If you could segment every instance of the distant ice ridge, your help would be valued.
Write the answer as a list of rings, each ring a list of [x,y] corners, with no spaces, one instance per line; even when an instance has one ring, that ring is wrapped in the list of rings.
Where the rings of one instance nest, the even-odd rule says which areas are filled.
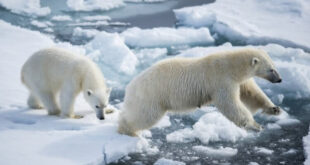
[[[2,6],[7,9],[13,12],[13,13],[30,15],[33,16],[45,16],[49,14],[50,14],[51,11],[49,7],[41,7],[40,2],[40,0],[0,0],[0,6]]]
[[[305,52],[301,49],[288,48],[275,44],[269,44],[265,46],[246,46],[249,47],[254,47],[264,49],[271,57],[282,78],[282,83],[277,84],[273,84],[267,81],[260,78],[255,79],[261,88],[262,87],[267,94],[272,96],[284,94],[283,96],[288,97],[295,98],[310,97],[310,53]],[[182,52],[179,56],[188,57],[197,57],[206,55],[214,52],[228,50],[239,49],[245,47],[233,46],[229,43],[226,43],[221,46],[215,47],[198,47],[189,49]]]
[[[304,0],[298,0],[294,1],[288,0],[272,0],[268,1],[254,0],[249,1],[237,0],[233,1],[227,0],[218,0],[213,3],[206,5],[194,7],[190,7],[174,10],[179,25],[198,27],[209,27],[211,32],[215,33],[219,37],[226,37],[229,41],[246,44],[256,44],[277,43],[285,46],[296,47],[300,47],[310,52],[310,38],[306,34],[310,34],[310,1]]]
[[[132,47],[165,47],[181,45],[211,45],[215,42],[209,31],[208,28],[201,28],[197,29],[189,28],[168,28],[162,27],[150,29],[142,29],[135,27],[126,30],[119,35],[124,38],[126,44]]]
[[[67,6],[71,9],[75,11],[87,11],[100,10],[105,11],[117,8],[124,6],[124,4],[122,0],[67,0]]]

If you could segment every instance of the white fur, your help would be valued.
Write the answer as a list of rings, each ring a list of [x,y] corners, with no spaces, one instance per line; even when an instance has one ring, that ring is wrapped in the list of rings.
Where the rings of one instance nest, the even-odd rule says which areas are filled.
[[[42,104],[48,110],[48,114],[52,115],[56,115],[60,113],[64,117],[74,117],[73,106],[76,96],[82,91],[86,100],[97,113],[97,117],[103,117],[103,108],[108,105],[109,91],[106,86],[104,78],[99,68],[91,60],[84,56],[72,54],[65,50],[58,48],[50,48],[48,49],[44,49],[39,51],[34,54],[27,60],[22,69],[21,74],[22,81],[30,91],[30,95],[28,99],[28,105],[32,108],[42,108]],[[95,108],[97,104],[100,108]],[[56,98],[59,94],[59,99]]]
[[[255,49],[248,48],[236,51],[229,51],[212,54],[201,58],[173,58],[161,61],[146,70],[130,82],[126,89],[123,111],[120,116],[119,125],[119,132],[128,135],[135,136],[137,131],[149,128],[155,124],[167,111],[175,111],[173,112],[187,111],[206,104],[213,104],[229,119],[239,126],[259,130],[260,126],[254,120],[252,115],[258,108],[262,108],[268,111],[275,106],[261,90],[256,84],[252,76],[268,77],[270,69],[274,69],[274,65],[269,57],[265,52]]]

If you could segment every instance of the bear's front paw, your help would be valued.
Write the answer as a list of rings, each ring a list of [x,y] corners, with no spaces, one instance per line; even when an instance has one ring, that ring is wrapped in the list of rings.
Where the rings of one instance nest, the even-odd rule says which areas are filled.
[[[271,107],[263,111],[265,112],[265,113],[273,115],[279,115],[281,111],[281,108],[277,106],[273,106],[275,107]]]

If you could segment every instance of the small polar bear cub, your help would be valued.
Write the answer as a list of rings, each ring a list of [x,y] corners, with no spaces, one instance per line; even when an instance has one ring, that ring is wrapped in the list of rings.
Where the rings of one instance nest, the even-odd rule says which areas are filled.
[[[257,76],[265,79],[273,83],[280,83],[281,79],[271,59],[265,51],[252,48],[244,48],[244,49],[214,53],[207,56],[195,58],[172,58],[161,61],[144,71],[130,82],[126,89],[123,110],[120,115],[118,132],[120,133],[135,136],[137,131],[152,127],[167,111],[174,112],[178,112],[187,111],[208,104],[212,104],[216,106],[223,115],[240,127],[260,131],[261,127],[254,119],[252,115],[259,109],[268,114],[280,114],[280,108],[274,105],[254,81],[253,77]]]
[[[76,96],[82,91],[85,99],[94,110],[95,110],[97,118],[101,120],[104,119],[104,110],[108,104],[109,97],[111,89],[107,88],[103,75],[97,65],[85,56],[73,54],[61,48],[49,48],[38,51],[31,56],[22,67],[21,76],[22,83],[29,89],[30,94],[27,102],[30,108],[39,109],[45,107],[48,111],[48,115],[57,115],[61,113],[61,117],[78,118],[80,117],[74,115],[73,107]]]

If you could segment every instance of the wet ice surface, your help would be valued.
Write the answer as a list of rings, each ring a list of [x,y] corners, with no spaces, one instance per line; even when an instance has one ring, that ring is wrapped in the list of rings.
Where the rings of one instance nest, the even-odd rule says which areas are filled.
[[[15,25],[41,32],[58,42],[68,42],[74,45],[79,45],[82,50],[100,66],[110,86],[114,87],[110,100],[113,105],[117,104],[123,101],[125,85],[129,82],[131,78],[158,60],[176,55],[185,56],[197,56],[220,49],[209,45],[219,45],[228,41],[232,43],[220,47],[221,50],[232,49],[232,45],[239,45],[244,46],[251,39],[251,35],[247,35],[241,37],[242,42],[234,36],[221,36],[227,32],[223,28],[207,30],[205,26],[196,29],[187,26],[188,30],[179,32],[173,28],[167,29],[161,27],[174,27],[176,21],[170,9],[182,7],[191,4],[186,0],[179,1],[173,0],[161,3],[128,3],[125,7],[121,7],[108,11],[102,11],[76,12],[66,6],[66,1],[58,0],[52,1],[42,0],[41,7],[49,6],[51,13],[44,17],[34,17],[26,15],[15,14],[4,8],[0,7],[0,19]],[[254,118],[266,128],[260,133],[246,132],[240,129],[237,134],[229,134],[230,127],[233,131],[239,130],[228,123],[223,124],[223,131],[214,133],[210,130],[197,135],[197,130],[203,130],[199,123],[203,125],[209,124],[207,128],[216,126],[216,119],[208,123],[202,119],[208,112],[200,110],[182,115],[169,114],[158,127],[142,133],[151,145],[151,150],[134,153],[124,156],[131,149],[126,148],[123,153],[116,154],[112,152],[115,147],[111,146],[105,148],[107,153],[111,152],[116,160],[114,164],[150,164],[154,163],[159,164],[237,164],[302,164],[305,160],[303,141],[303,137],[308,134],[310,109],[309,84],[309,53],[304,53],[299,49],[290,50],[276,45],[261,46],[269,52],[287,81],[281,85],[275,86],[265,82],[259,81],[260,85],[273,101],[280,106],[289,114],[289,118],[277,121],[258,115]],[[77,145],[81,139],[91,144],[91,140],[102,142],[98,144],[82,145],[70,156],[74,159],[82,153],[81,149],[84,147],[91,150],[98,160],[90,160],[92,156],[87,157],[82,161],[98,164],[104,164],[106,158],[102,151],[102,144],[109,144],[109,138],[116,139],[112,144],[119,144],[128,141],[128,146],[133,147],[136,140],[126,137],[121,138],[115,133],[116,127],[113,123],[117,121],[112,119],[106,125],[97,123],[91,111],[83,112],[78,112],[86,115],[85,119],[75,121],[58,119],[53,117],[46,119],[44,111],[40,112],[30,111],[24,106],[0,107],[0,115],[3,120],[0,129],[23,130],[37,129],[44,132],[49,132],[50,136],[73,136],[66,140],[55,143],[60,147],[67,143],[68,147],[61,148],[66,151],[70,145]],[[257,37],[256,41],[263,38],[263,40],[252,44],[257,45],[273,42],[270,38]],[[59,156],[56,145],[46,149],[53,156]],[[222,124],[225,119],[219,117],[214,108],[212,113]],[[171,32],[175,38],[181,36],[181,40],[176,41],[168,37]],[[161,34],[161,38],[150,38],[156,31]],[[206,37],[201,39],[199,35],[195,36],[198,32],[202,32]],[[236,30],[234,26],[227,26],[226,30]],[[100,31],[119,32],[119,34],[110,34]],[[21,117],[14,117],[15,113],[21,113]],[[181,130],[186,130],[180,134],[172,134]],[[137,25],[141,29],[129,29]],[[200,5],[202,1],[190,2]],[[142,31],[145,27],[154,29]],[[185,38],[182,33],[191,34]],[[146,7],[153,10],[140,10]],[[96,130],[105,130],[99,134]],[[228,21],[224,18],[221,23]],[[112,43],[118,41],[115,45],[108,43]],[[205,139],[212,136],[211,140]],[[19,100],[20,104],[25,100]],[[185,39],[192,37],[189,41]],[[122,32],[127,30],[127,34]],[[120,38],[124,36],[124,41]],[[118,156],[122,157],[118,161]]]

